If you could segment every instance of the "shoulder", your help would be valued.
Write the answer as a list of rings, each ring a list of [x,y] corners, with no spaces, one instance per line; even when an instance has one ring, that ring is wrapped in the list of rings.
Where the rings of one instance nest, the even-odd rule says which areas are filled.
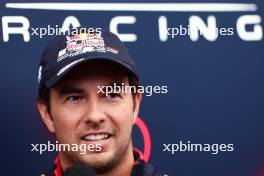
[[[152,164],[148,163],[145,163],[144,170],[144,174],[146,174],[141,176],[169,176],[166,174],[164,174],[157,171]]]
[[[144,160],[138,160],[137,165],[136,163],[133,169],[132,176],[168,176],[167,174],[163,174],[157,171],[156,170],[155,168],[151,163],[143,161]]]

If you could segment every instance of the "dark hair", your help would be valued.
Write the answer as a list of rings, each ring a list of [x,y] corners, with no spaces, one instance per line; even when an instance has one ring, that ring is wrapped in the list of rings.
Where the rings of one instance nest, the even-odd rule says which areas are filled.
[[[45,105],[47,109],[47,110],[49,114],[51,109],[50,102],[50,88],[48,88],[44,86],[40,89],[40,91],[38,101],[42,101]],[[139,79],[133,74],[129,73],[128,76],[129,85],[131,86],[135,86],[138,91],[138,87],[141,85]],[[136,92],[132,92],[133,100],[135,105],[135,96]]]

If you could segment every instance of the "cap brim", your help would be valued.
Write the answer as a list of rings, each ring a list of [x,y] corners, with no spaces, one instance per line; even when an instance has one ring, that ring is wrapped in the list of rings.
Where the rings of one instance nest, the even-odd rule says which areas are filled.
[[[51,88],[52,87],[61,80],[70,72],[74,69],[81,65],[81,64],[86,63],[92,61],[97,61],[95,60],[102,61],[110,61],[120,66],[125,70],[132,74],[138,79],[139,79],[137,72],[129,65],[119,60],[114,59],[107,57],[103,57],[99,56],[101,57],[96,57],[92,58],[88,57],[84,57],[79,59],[76,59],[64,66],[59,68],[57,73],[54,76],[47,80],[45,85],[47,88]]]

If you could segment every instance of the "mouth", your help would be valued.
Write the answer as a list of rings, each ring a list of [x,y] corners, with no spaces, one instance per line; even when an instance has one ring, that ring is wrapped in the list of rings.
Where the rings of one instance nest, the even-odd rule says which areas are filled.
[[[92,141],[90,142],[97,141],[104,141],[110,138],[112,135],[108,133],[90,133],[92,134],[87,134],[82,137],[81,139],[85,141]]]

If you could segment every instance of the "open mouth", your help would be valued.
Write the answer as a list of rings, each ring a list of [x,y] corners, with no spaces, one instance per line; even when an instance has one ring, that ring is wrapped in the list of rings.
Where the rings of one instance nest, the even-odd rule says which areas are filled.
[[[101,141],[109,139],[111,136],[110,134],[106,133],[102,133],[98,134],[89,134],[82,137],[81,139],[87,141]]]

